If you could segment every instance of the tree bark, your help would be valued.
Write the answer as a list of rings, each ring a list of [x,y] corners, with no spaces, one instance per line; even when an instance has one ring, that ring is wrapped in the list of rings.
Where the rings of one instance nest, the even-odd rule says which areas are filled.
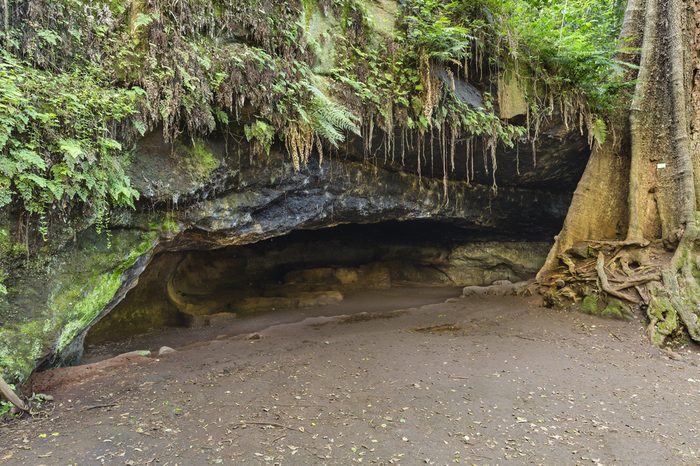
[[[593,291],[586,285],[575,290],[581,297],[591,293],[624,299],[607,281],[604,268],[605,254],[609,254],[608,263],[615,266],[616,260],[632,284],[644,281],[650,276],[662,278],[634,287],[651,321],[650,334],[655,343],[660,344],[683,325],[694,340],[700,341],[700,226],[697,210],[700,201],[700,161],[696,149],[700,149],[700,62],[697,49],[700,45],[700,6],[693,0],[630,0],[622,28],[622,43],[639,46],[639,71],[626,125],[623,117],[612,121],[617,133],[628,135],[620,146],[607,145],[594,151],[577,189],[563,228],[537,280],[547,286],[547,278],[554,274],[559,282],[569,273],[571,280],[559,296],[571,296],[579,272],[576,265],[562,264],[560,257],[577,242],[587,241],[598,255],[597,266],[599,289]],[[616,170],[617,179],[605,178],[617,159],[626,160],[627,170]],[[616,240],[627,238],[623,244],[605,249],[596,240]],[[630,257],[642,263],[638,273],[629,267]],[[622,198],[622,205],[610,210],[611,199]],[[626,224],[626,232],[612,231],[613,225]],[[582,259],[581,270],[591,265]],[[558,293],[549,280],[550,293]]]
[[[9,7],[9,0],[3,0],[3,31],[5,35],[5,45],[9,44],[9,18],[10,14]]]
[[[19,398],[11,388],[4,380],[0,375],[0,393],[10,402],[15,406],[20,409],[24,411],[28,411],[28,407],[24,401]]]

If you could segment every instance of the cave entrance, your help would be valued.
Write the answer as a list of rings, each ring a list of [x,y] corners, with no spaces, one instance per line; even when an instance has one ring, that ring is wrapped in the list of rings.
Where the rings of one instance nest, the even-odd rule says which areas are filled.
[[[194,250],[159,253],[141,276],[137,285],[114,310],[93,326],[86,338],[86,361],[122,352],[162,345],[181,346],[199,339],[215,338],[219,335],[254,332],[272,324],[302,320],[306,317],[389,311],[440,302],[461,295],[461,287],[472,285],[488,285],[498,280],[517,281],[532,278],[543,262],[551,243],[531,239],[524,240],[471,230],[456,224],[425,220],[371,224],[352,224],[317,230],[296,231],[288,235],[247,245],[211,250]]]

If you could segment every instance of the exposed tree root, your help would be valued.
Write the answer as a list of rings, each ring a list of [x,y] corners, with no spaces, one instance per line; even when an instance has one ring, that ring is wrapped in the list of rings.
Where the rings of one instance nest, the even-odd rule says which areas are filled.
[[[667,259],[668,254],[656,246],[641,248],[637,242],[592,241],[578,243],[573,247],[559,255],[559,266],[551,273],[540,278],[541,290],[545,296],[545,303],[556,306],[564,306],[568,303],[576,303],[587,313],[604,315],[618,318],[631,316],[634,311],[648,306],[650,297],[649,287],[659,284],[662,279],[661,267],[657,261]]]
[[[662,277],[660,272],[652,274],[641,276],[635,279],[631,279],[624,282],[620,285],[612,289],[615,292],[619,292],[626,289],[633,287],[637,288],[641,285],[645,285],[648,283],[656,281],[660,281]]]
[[[605,257],[603,253],[599,252],[596,266],[596,270],[600,282],[600,286],[603,291],[610,295],[631,303],[638,304],[639,300],[619,291],[611,286],[605,271]]]

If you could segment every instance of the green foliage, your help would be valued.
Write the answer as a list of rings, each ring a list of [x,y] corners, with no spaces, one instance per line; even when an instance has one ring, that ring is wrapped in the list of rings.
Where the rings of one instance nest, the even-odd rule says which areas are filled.
[[[0,399],[0,419],[9,415],[13,407],[13,404],[7,401]],[[13,384],[8,384],[11,390],[15,391],[17,387]]]
[[[429,58],[441,61],[461,61],[471,53],[471,43],[474,39],[473,31],[479,29],[483,24],[480,20],[476,20],[460,14],[460,2],[456,1],[430,0],[408,0],[402,4],[402,23],[405,30],[405,41],[413,47],[426,52]]]
[[[98,218],[105,215],[110,205],[131,206],[139,194],[131,187],[123,169],[124,157],[122,147],[113,137],[115,125],[136,112],[135,103],[141,93],[137,90],[111,88],[104,85],[104,79],[96,69],[84,69],[80,72],[50,73],[30,67],[5,52],[0,52],[0,86],[4,91],[0,96],[0,181],[0,208],[16,200],[27,212],[44,217],[50,209],[65,210],[75,203],[79,202],[90,206]]]
[[[592,130],[592,134],[597,143],[600,145],[604,144],[607,138],[607,128],[604,120],[597,118],[594,122]]]
[[[26,246],[13,241],[10,232],[7,228],[0,228],[0,299],[9,292],[4,282],[8,277],[8,271],[15,267],[17,263],[21,261],[22,257],[26,255]]]
[[[625,44],[620,44],[618,40],[625,3],[618,0],[547,0],[510,0],[484,7],[498,18],[498,27],[493,31],[499,38],[505,52],[515,60],[525,64],[555,92],[580,92],[594,113],[609,111],[614,106],[617,92],[626,85],[624,75],[629,65],[616,59],[616,54],[624,49]]]
[[[388,132],[396,125],[425,132],[431,127],[442,127],[447,122],[453,129],[498,140],[508,145],[525,136],[532,140],[539,135],[539,123],[558,109],[562,109],[566,123],[584,121],[592,141],[602,144],[607,138],[606,114],[624,104],[621,91],[629,86],[625,75],[631,66],[618,60],[615,55],[624,50],[617,41],[625,5],[618,0],[478,0],[471,2],[440,0],[407,0],[401,3],[396,33],[392,38],[378,41],[348,41],[334,78],[354,92],[371,115],[378,116],[379,125]],[[476,72],[480,77],[489,74],[494,78],[505,70],[514,74],[523,87],[530,109],[527,132],[499,120],[488,103],[483,109],[471,108],[455,99],[448,83],[435,78],[435,70],[438,66],[450,76]]]
[[[11,30],[7,32],[0,65],[0,206],[14,205],[41,219],[85,206],[100,224],[112,206],[132,206],[138,196],[125,174],[132,139],[161,128],[168,140],[184,134],[191,139],[216,131],[241,133],[262,153],[267,153],[277,137],[308,154],[312,147],[337,146],[348,133],[371,132],[375,124],[392,136],[396,127],[427,134],[430,129],[449,127],[460,136],[478,135],[510,145],[525,135],[523,130],[499,119],[490,105],[474,109],[456,99],[447,81],[435,78],[436,66],[455,77],[490,65],[493,77],[504,67],[522,76],[532,115],[545,116],[553,111],[555,96],[569,115],[584,114],[593,139],[602,144],[606,137],[605,114],[617,105],[627,66],[615,59],[623,5],[619,0],[472,0],[405,0],[399,4],[395,34],[376,34],[369,12],[373,6],[359,0],[311,0],[300,2],[245,0],[168,0],[157,3],[100,1],[88,5],[82,0],[33,0],[29,9],[26,0],[18,0]],[[334,44],[336,67],[324,81],[313,73],[313,52],[304,29],[319,11],[340,27],[326,32],[317,40]],[[296,135],[294,145],[286,141],[289,134]],[[527,135],[536,138],[536,128]]]
[[[244,126],[244,132],[248,142],[253,142],[257,143],[263,152],[267,155],[269,154],[275,134],[274,128],[264,121],[262,120],[256,120],[252,123]]]
[[[391,137],[397,127],[410,131],[418,130],[422,135],[435,126],[441,130],[449,126],[455,135],[482,136],[494,143],[499,141],[511,147],[526,131],[501,120],[488,100],[483,108],[474,108],[458,99],[449,85],[435,76],[437,66],[448,76],[454,77],[464,71],[464,64],[475,57],[475,48],[486,27],[485,21],[460,2],[436,0],[408,0],[401,3],[396,34],[373,42],[340,39],[345,51],[332,75],[338,82],[352,91],[364,107],[364,117],[375,118],[379,126]]]
[[[312,99],[310,92],[290,92],[290,85],[299,82],[307,51],[299,23],[299,5],[253,0],[193,0],[152,4],[100,1],[89,4],[79,0],[35,0],[29,8],[24,0],[12,3],[17,15],[7,35],[0,63],[0,152],[0,208],[11,204],[41,219],[44,234],[47,230],[47,219],[60,213],[64,219],[72,209],[86,207],[98,223],[105,223],[110,207],[131,206],[138,197],[125,173],[132,139],[160,127],[167,139],[174,139],[185,130],[192,139],[218,128],[226,132],[230,123],[239,120],[241,107],[252,104],[278,133],[297,117],[295,105]],[[220,36],[238,38],[234,41],[220,41]]]
[[[133,21],[133,26],[134,30],[138,30],[139,28],[148,26],[160,17],[158,14],[150,14],[138,13],[134,22]]]
[[[303,85],[309,92],[312,96],[311,101],[304,107],[300,106],[296,108],[303,122],[308,124],[318,137],[320,137],[335,147],[344,140],[344,132],[350,132],[360,135],[357,125],[359,119],[342,105],[332,100],[316,86],[308,83],[303,83]]]
[[[2,401],[0,401],[0,418],[7,416],[10,412],[12,408],[12,404],[8,402]]]

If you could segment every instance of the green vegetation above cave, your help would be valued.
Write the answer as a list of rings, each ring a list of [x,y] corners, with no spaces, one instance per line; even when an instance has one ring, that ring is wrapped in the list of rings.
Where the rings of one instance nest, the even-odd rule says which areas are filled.
[[[375,134],[381,134],[387,150],[395,151],[394,135],[410,132],[421,138],[483,136],[489,148],[537,138],[539,122],[560,108],[567,122],[584,125],[599,142],[605,138],[605,114],[616,105],[626,66],[614,59],[624,5],[618,0],[479,0],[473,1],[307,0],[302,1],[220,0],[159,1],[157,8],[139,0],[8,0],[9,11],[0,10],[9,30],[4,30],[0,60],[0,206],[34,219],[43,234],[50,219],[83,215],[104,226],[111,207],[132,207],[139,196],[125,173],[133,154],[133,143],[148,131],[162,131],[168,140],[192,141],[216,131],[250,141],[259,156],[264,157],[274,143],[285,146],[297,170],[303,167],[313,150],[322,157],[324,151],[341,143],[353,132],[370,145]],[[492,100],[498,79],[514,80],[526,98],[529,122],[521,127],[501,118]],[[451,79],[466,77],[486,93],[483,105],[473,106],[456,97]]]

